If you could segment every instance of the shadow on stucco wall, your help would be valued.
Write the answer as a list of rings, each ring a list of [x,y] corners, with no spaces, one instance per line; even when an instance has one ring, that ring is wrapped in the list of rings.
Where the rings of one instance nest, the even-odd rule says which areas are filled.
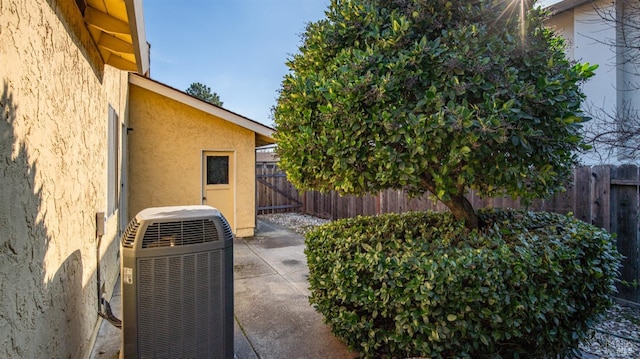
[[[60,358],[75,357],[78,349],[77,341],[81,337],[79,321],[82,317],[75,312],[81,299],[83,267],[80,251],[75,251],[62,262],[52,277],[47,277],[45,258],[52,240],[45,223],[47,214],[42,205],[42,185],[37,182],[37,161],[30,159],[28,147],[24,137],[17,133],[18,122],[28,120],[19,116],[19,107],[14,100],[9,81],[4,80],[0,96],[0,292],[2,296],[0,303],[0,357],[15,358],[55,357]],[[56,260],[51,263],[57,265],[60,261]]]
[[[59,267],[54,276],[44,281],[45,303],[48,307],[42,318],[44,324],[39,327],[38,337],[42,340],[39,344],[40,348],[39,352],[59,358],[77,358],[83,355],[79,340],[87,335],[82,330],[84,323],[82,323],[84,317],[81,312],[83,307],[82,281],[83,275],[83,266],[80,249],[69,255]]]

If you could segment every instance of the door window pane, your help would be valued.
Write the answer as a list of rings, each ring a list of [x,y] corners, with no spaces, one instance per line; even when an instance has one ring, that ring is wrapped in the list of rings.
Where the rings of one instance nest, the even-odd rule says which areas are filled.
[[[224,184],[229,184],[229,156],[207,156],[207,185]]]

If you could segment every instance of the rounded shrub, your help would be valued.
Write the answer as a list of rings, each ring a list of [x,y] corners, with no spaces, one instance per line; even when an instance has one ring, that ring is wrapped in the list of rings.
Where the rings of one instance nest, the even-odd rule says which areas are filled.
[[[615,291],[614,280],[618,274],[619,256],[611,235],[604,231],[568,216],[550,213],[491,210],[478,212],[484,224],[483,229],[470,231],[448,213],[416,212],[339,220],[318,228],[306,235],[306,252],[310,274],[311,302],[324,317],[334,334],[367,358],[401,358],[418,356],[432,358],[501,358],[548,357],[572,352],[586,336],[590,327],[612,303],[611,296]]]

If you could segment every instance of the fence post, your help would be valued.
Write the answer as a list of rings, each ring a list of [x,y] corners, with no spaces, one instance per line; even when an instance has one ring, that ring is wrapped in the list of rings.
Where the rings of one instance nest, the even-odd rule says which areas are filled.
[[[638,268],[638,233],[639,229],[638,224],[638,189],[640,185],[640,180],[638,172],[638,167],[634,165],[623,165],[611,170],[611,232],[617,235],[616,239],[618,251],[623,255],[621,273],[620,278],[624,281],[631,283],[640,279]],[[622,283],[618,285],[618,297],[635,302],[640,302],[640,290],[636,287]]]

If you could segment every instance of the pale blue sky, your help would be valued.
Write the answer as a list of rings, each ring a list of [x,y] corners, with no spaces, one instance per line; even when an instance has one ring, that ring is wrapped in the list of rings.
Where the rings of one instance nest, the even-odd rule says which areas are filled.
[[[286,60],[297,51],[306,23],[324,18],[324,12],[329,4],[329,0],[209,0],[187,1],[163,0],[144,0],[143,5],[147,40],[151,45],[151,78],[183,91],[193,82],[204,83],[220,96],[224,108],[267,125],[273,125],[269,111],[275,103],[282,79],[287,71]]]

